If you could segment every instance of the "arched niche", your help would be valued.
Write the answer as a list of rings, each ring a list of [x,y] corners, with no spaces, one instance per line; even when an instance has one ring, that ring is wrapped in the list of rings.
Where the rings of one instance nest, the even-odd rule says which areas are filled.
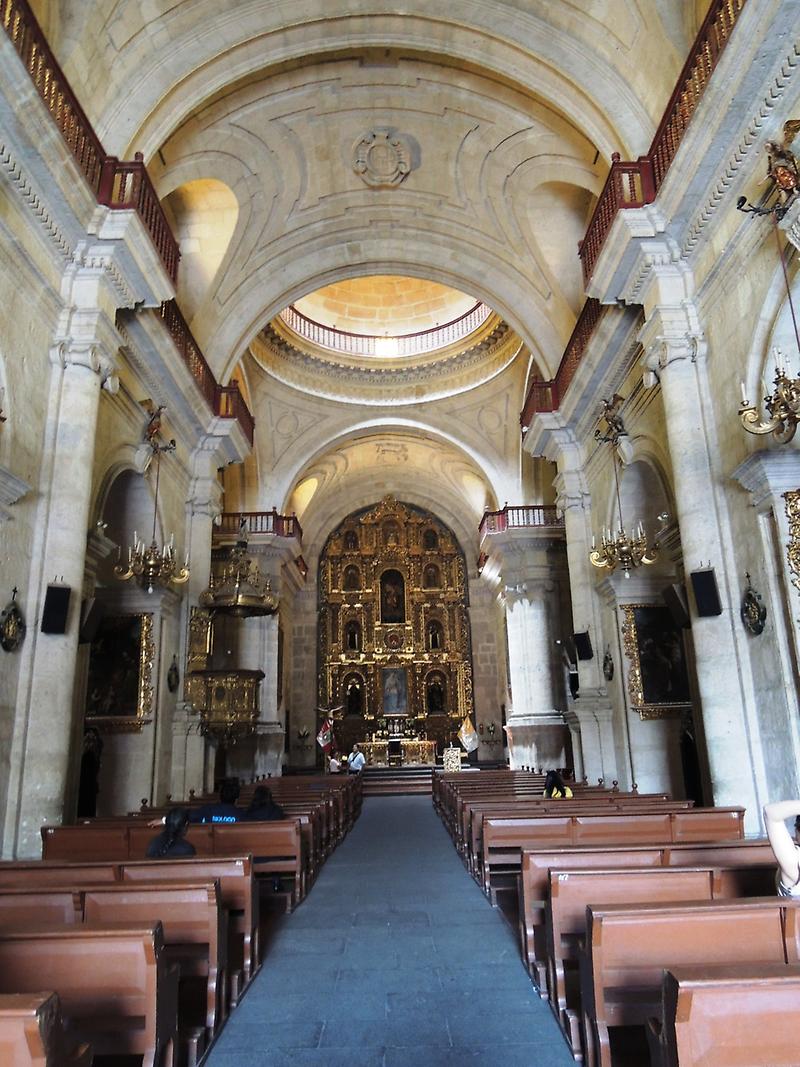
[[[442,581],[440,568],[434,563],[425,564],[423,571],[423,588],[428,589],[438,589],[442,587]]]
[[[445,714],[448,710],[448,693],[447,680],[442,671],[434,670],[427,674],[425,680],[425,706],[427,715],[438,715]]]
[[[211,291],[213,283],[234,234],[239,213],[238,201],[232,190],[223,182],[215,178],[202,178],[185,182],[166,196],[162,204],[173,224],[173,231],[181,247],[181,258],[177,297],[186,319],[190,321]]]
[[[345,567],[343,574],[342,587],[344,591],[358,591],[361,587],[361,576],[359,568],[355,565],[351,564]]]
[[[623,524],[629,532],[641,522],[650,537],[663,524],[658,516],[671,514],[671,505],[665,484],[660,472],[648,458],[641,457],[618,468],[621,507]],[[609,526],[615,530],[619,524],[619,517],[615,491],[611,501]]]
[[[428,651],[436,652],[444,649],[445,642],[444,629],[441,622],[437,619],[431,619],[426,626],[426,647]]]
[[[357,671],[346,674],[342,681],[342,691],[341,698],[343,706],[343,715],[348,716],[363,716],[366,709],[366,698],[367,690],[364,676]]]
[[[139,473],[126,468],[116,475],[108,488],[101,512],[101,520],[106,523],[105,536],[119,547],[122,556],[126,557],[128,549],[137,537],[148,545],[153,537],[155,515],[155,538],[162,541],[162,528],[160,517],[155,514],[155,502],[147,480]],[[99,576],[108,581],[112,580],[112,570],[117,558],[111,557],[105,561]]]
[[[401,572],[395,568],[389,568],[382,573],[380,579],[380,611],[382,623],[404,623],[406,619],[405,594],[405,580]]]
[[[344,645],[346,653],[356,653],[361,651],[363,647],[363,641],[361,623],[356,619],[351,619],[345,623],[344,632]]]

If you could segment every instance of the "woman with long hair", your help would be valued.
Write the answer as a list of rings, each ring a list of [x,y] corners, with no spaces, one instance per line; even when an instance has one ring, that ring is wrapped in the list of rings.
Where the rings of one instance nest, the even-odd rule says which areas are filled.
[[[145,856],[149,859],[166,859],[195,856],[196,851],[193,845],[184,839],[189,823],[189,813],[185,808],[178,807],[170,809],[165,818],[163,831],[148,844]]]

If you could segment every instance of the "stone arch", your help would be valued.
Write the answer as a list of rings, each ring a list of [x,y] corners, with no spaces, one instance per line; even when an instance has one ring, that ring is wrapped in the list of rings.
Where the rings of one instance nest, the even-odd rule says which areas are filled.
[[[551,5],[510,21],[493,3],[478,7],[461,2],[448,6],[446,19],[426,5],[414,5],[400,18],[389,5],[366,16],[349,9],[326,8],[328,19],[320,24],[317,7],[309,2],[292,4],[291,13],[280,4],[269,4],[269,18],[257,4],[233,24],[220,8],[208,13],[207,32],[199,39],[190,20],[172,19],[160,48],[153,48],[153,33],[133,35],[115,54],[115,67],[109,71],[98,70],[105,82],[95,81],[94,109],[87,107],[108,150],[123,155],[128,147],[140,147],[148,157],[154,153],[177,123],[187,120],[198,100],[214,97],[233,82],[270,74],[265,55],[276,66],[307,62],[319,63],[345,49],[386,49],[387,44],[402,54],[416,53],[445,63],[477,68],[499,84],[553,102],[582,127],[607,158],[618,147],[634,155],[646,149],[656,122],[643,103],[642,85],[633,85],[614,64],[623,48],[607,49],[602,42],[615,38],[592,19],[577,23],[558,18]],[[664,47],[662,69],[651,69],[650,77],[662,80],[667,94],[679,64]],[[585,33],[580,65],[575,63],[575,26]],[[219,35],[211,30],[214,18],[220,20]],[[502,28],[513,25],[513,35],[503,36]],[[98,88],[107,81],[107,96],[103,98]],[[228,49],[219,49],[220,38],[230,42]]]

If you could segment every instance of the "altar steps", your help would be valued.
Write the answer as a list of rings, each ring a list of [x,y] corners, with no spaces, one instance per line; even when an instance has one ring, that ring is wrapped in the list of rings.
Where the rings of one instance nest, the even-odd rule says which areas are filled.
[[[433,768],[429,766],[401,766],[397,767],[365,767],[362,772],[363,796],[426,794],[430,795],[432,791],[432,780]]]

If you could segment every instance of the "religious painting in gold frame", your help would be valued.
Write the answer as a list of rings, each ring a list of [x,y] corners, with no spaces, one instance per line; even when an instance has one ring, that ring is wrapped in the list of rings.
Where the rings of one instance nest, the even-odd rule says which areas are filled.
[[[692,706],[688,672],[682,633],[666,607],[650,604],[629,604],[621,606],[623,647],[629,666],[626,680],[631,709],[639,714],[642,720],[675,717]]]
[[[152,675],[155,656],[152,613],[108,615],[101,622],[90,646],[85,718],[86,725],[108,732],[136,732],[152,719],[153,692]]]

